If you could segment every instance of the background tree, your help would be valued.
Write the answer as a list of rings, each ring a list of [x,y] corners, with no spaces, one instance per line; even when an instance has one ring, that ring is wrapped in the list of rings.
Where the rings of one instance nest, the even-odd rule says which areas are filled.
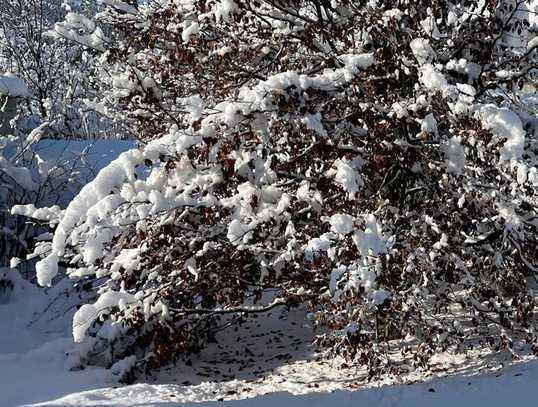
[[[94,100],[99,97],[90,80],[94,64],[93,59],[95,53],[90,50],[84,50],[83,45],[54,35],[54,27],[76,10],[82,13],[93,13],[96,9],[94,2],[68,2],[61,0],[5,0],[0,6],[0,71],[13,72],[27,83],[32,92],[25,106],[25,114],[17,125],[19,131],[29,132],[44,121],[48,122],[48,136],[66,139],[81,138],[85,139],[127,137],[127,133],[120,127],[105,119],[103,112],[96,110]],[[86,28],[79,19],[70,23],[77,24],[77,30],[82,31]]]

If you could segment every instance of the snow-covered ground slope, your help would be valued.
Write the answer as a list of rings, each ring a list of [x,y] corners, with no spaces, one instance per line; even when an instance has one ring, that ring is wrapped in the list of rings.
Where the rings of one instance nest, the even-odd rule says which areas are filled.
[[[63,398],[42,405],[59,407],[64,406],[173,406],[182,405],[194,407],[224,406],[253,407],[296,406],[321,407],[365,406],[386,407],[392,406],[407,407],[438,406],[436,407],[471,406],[503,407],[510,406],[535,406],[538,399],[538,389],[536,385],[538,378],[538,363],[534,361],[505,369],[500,372],[474,376],[460,376],[433,380],[425,383],[407,385],[405,384],[370,388],[352,391],[346,390],[321,393],[317,392],[303,395],[293,395],[287,392],[277,392],[250,399],[227,401],[222,402],[218,400],[208,402],[180,404],[184,398],[192,399],[195,392],[173,386],[141,384],[115,389],[104,389],[69,395]]]
[[[70,306],[76,302],[77,294],[68,289],[67,281],[60,283],[47,292],[34,286],[23,280],[12,271],[3,270],[0,274],[7,273],[9,278],[14,282],[14,290],[8,294],[3,293],[0,298],[0,407],[13,407],[32,402],[51,400],[74,391],[93,389],[102,384],[103,369],[93,371],[89,369],[83,372],[69,372],[67,355],[73,347],[73,342],[70,336],[70,323],[74,309]],[[45,308],[51,312],[44,314]]]
[[[196,407],[220,405],[255,406],[328,406],[370,405],[381,406],[506,406],[511,403],[518,405],[533,405],[538,398],[538,361],[529,360],[503,368],[510,360],[502,356],[491,358],[439,358],[439,367],[435,373],[428,375],[418,371],[406,377],[388,377],[383,381],[365,382],[363,371],[344,367],[342,361],[323,358],[310,347],[312,332],[305,324],[305,314],[298,309],[290,314],[277,310],[266,316],[248,321],[238,328],[220,332],[215,343],[202,353],[131,386],[121,386],[114,382],[111,372],[101,368],[69,371],[73,364],[70,357],[77,349],[71,338],[71,319],[79,293],[69,289],[66,280],[45,292],[12,275],[15,288],[9,297],[5,296],[0,304],[0,324],[3,328],[0,343],[0,407],[31,406],[170,406],[186,403]],[[447,373],[455,376],[440,378]]]
[[[302,325],[304,314],[298,310],[289,316],[277,311],[265,318],[250,321],[237,330],[221,332],[217,338],[218,342],[199,355],[140,383],[129,386],[120,386],[114,383],[109,372],[100,368],[90,368],[80,371],[69,371],[69,353],[75,350],[70,336],[70,299],[62,295],[65,288],[59,286],[46,293],[36,291],[21,281],[22,289],[15,295],[19,298],[0,305],[0,323],[8,329],[2,331],[0,362],[0,407],[31,406],[173,406],[183,404],[200,407],[213,405],[262,406],[344,406],[357,405],[394,406],[480,406],[533,405],[538,399],[538,361],[530,360],[503,368],[503,358],[484,359],[479,363],[464,359],[444,360],[436,374],[458,373],[450,377],[429,377],[419,372],[404,378],[391,378],[371,383],[365,382],[361,371],[342,367],[341,361],[321,359],[308,345],[310,330]],[[41,320],[38,312],[45,307],[53,308],[56,320]],[[34,299],[26,304],[21,302],[29,297]]]

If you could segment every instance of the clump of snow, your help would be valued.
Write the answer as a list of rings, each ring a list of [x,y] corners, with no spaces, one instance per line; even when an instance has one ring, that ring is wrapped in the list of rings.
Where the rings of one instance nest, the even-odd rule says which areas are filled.
[[[75,342],[81,342],[83,341],[87,331],[93,323],[101,314],[103,312],[113,307],[125,308],[126,305],[135,302],[135,297],[132,295],[124,292],[108,291],[99,297],[97,301],[93,304],[84,304],[75,314],[73,318],[73,337]]]
[[[217,22],[228,22],[230,19],[232,14],[238,10],[237,6],[233,0],[220,0],[214,7],[213,11]]]
[[[480,65],[474,62],[470,62],[464,58],[457,59],[459,60],[453,59],[446,63],[445,68],[449,70],[455,71],[459,73],[466,74],[470,80],[474,80],[478,78],[481,70]]]
[[[344,235],[352,232],[354,227],[353,228],[353,224],[354,218],[347,214],[335,214],[330,217],[329,222],[331,226],[331,230],[336,233]]]
[[[53,223],[58,222],[62,214],[62,210],[59,206],[55,205],[51,207],[36,208],[34,204],[28,204],[26,205],[17,205],[13,206],[11,210],[11,214],[24,216],[38,220]]]
[[[396,102],[391,106],[391,110],[396,114],[396,117],[400,119],[408,116],[409,114],[407,107],[404,103],[400,102]]]
[[[124,380],[127,375],[131,372],[133,368],[136,364],[137,359],[135,355],[129,356],[120,360],[112,365],[109,370],[113,378],[113,380],[119,382]]]
[[[533,38],[527,43],[527,51],[530,51],[535,48],[538,48],[538,36],[537,36]]]
[[[426,33],[432,38],[437,39],[439,39],[441,36],[439,29],[437,25],[436,19],[432,12],[430,8],[427,9],[429,15],[428,16],[428,17],[421,21],[421,25]]]
[[[331,249],[331,238],[329,234],[323,234],[318,238],[314,238],[308,241],[305,250],[305,256],[307,260],[312,261],[317,254],[324,252],[329,252]],[[328,257],[331,257],[330,253]]]
[[[80,14],[70,12],[65,16],[65,21],[54,24],[54,33],[58,36],[75,42],[80,44],[100,51],[104,51],[106,38],[101,28],[96,26],[94,22],[88,18]]]
[[[523,155],[525,143],[525,132],[521,120],[517,114],[510,110],[505,108],[500,108],[494,105],[484,105],[477,111],[477,115],[481,120],[484,128],[491,131],[496,137],[506,140],[500,152],[500,162],[520,159]]]
[[[429,43],[427,39],[421,38],[415,38],[410,42],[410,46],[412,50],[413,54],[421,66],[425,64],[432,61],[435,57],[435,52]]]
[[[22,259],[15,257],[14,257],[10,259],[9,269],[16,269],[18,265],[22,262]]]
[[[341,55],[337,58],[344,63],[346,67],[353,75],[358,74],[359,70],[363,70],[367,69],[375,63],[375,59],[373,53],[366,53],[362,54],[347,54]]]
[[[436,135],[438,134],[438,128],[437,121],[435,117],[432,113],[430,113],[422,120],[421,125],[421,131],[423,132],[430,133]]]
[[[380,227],[374,215],[372,214],[366,216],[366,227],[364,231],[357,231],[353,237],[355,243],[362,257],[366,257],[372,255],[376,256],[387,251],[387,246],[384,237],[382,236]]]
[[[395,9],[390,9],[383,12],[383,17],[382,17],[385,24],[386,25],[388,24],[391,19],[393,19],[397,21],[400,21],[403,15],[403,12],[398,8],[393,8]],[[369,2],[369,6],[372,7],[378,7],[377,4],[377,0],[370,0]]]
[[[203,109],[203,101],[199,95],[195,95],[181,99],[181,101],[185,109],[191,116],[192,120],[196,120],[201,118]]]
[[[26,139],[26,143],[30,146],[31,144],[32,146],[40,141],[44,134],[46,129],[49,127],[49,122],[44,122],[30,132]]]
[[[340,184],[344,190],[348,193],[350,199],[354,199],[355,196],[364,185],[364,181],[358,171],[363,163],[361,159],[349,160],[344,158],[335,161],[334,164],[335,169],[330,170],[328,174],[330,176],[334,176],[336,182]]]
[[[232,52],[232,48],[229,46],[223,46],[214,51],[218,54],[218,55],[222,57],[231,52]]]
[[[504,220],[505,225],[505,229],[512,231],[518,231],[522,227],[523,223],[522,219],[518,215],[515,210],[513,206],[503,202],[498,202],[496,206],[500,217]]]
[[[446,157],[447,171],[450,173],[461,174],[465,165],[465,152],[464,148],[461,144],[461,137],[454,136],[441,146],[441,148]]]
[[[366,69],[375,63],[375,59],[373,53],[365,53],[361,54],[344,54],[337,57],[345,66],[338,69],[327,69],[321,74],[313,76],[298,73],[294,71],[290,71],[278,73],[271,76],[266,80],[261,82],[252,90],[242,89],[243,98],[245,102],[255,102],[259,104],[265,99],[265,95],[273,90],[283,90],[293,86],[303,90],[307,90],[311,88],[327,90],[334,89],[341,84],[351,81],[360,71]]]
[[[419,72],[420,76],[419,78],[421,83],[428,89],[434,91],[443,91],[449,86],[446,78],[434,65],[427,63],[421,67]]]
[[[116,9],[128,14],[135,14],[137,13],[137,9],[124,1],[120,0],[100,0],[101,3],[104,4],[108,5]]]
[[[302,122],[306,125],[307,129],[315,131],[318,134],[323,137],[327,137],[327,132],[324,127],[322,123],[322,117],[320,113],[317,113],[313,115],[312,114],[306,115],[302,120]]]
[[[253,228],[248,225],[242,224],[240,220],[235,219],[230,222],[228,227],[228,231],[227,236],[231,243],[236,244],[244,243],[248,242],[251,233]]]
[[[38,279],[41,285],[50,285],[53,277],[57,274],[57,266],[58,256],[62,254],[69,235],[71,231],[85,213],[102,199],[108,196],[112,190],[123,182],[126,178],[130,178],[134,177],[134,170],[135,166],[143,161],[141,152],[137,150],[124,153],[115,161],[101,171],[93,182],[89,183],[81,190],[79,194],[68,206],[61,221],[58,226],[52,244],[52,253],[46,258],[37,263],[37,273]]]
[[[194,21],[189,24],[185,24],[182,33],[182,39],[184,43],[188,43],[190,40],[191,36],[198,33],[200,27],[198,22]]]
[[[115,257],[112,263],[111,270],[112,273],[118,272],[122,268],[128,273],[139,269],[140,265],[139,257],[141,252],[141,248],[136,248],[132,249],[125,249],[121,250],[119,254]]]
[[[48,255],[48,256],[36,263],[36,273],[38,284],[42,286],[50,286],[52,283],[52,281],[58,272],[58,267],[59,257],[56,253],[52,253]]]
[[[14,181],[25,189],[29,191],[36,191],[39,186],[33,179],[31,171],[28,168],[15,165],[13,163],[2,156],[0,156],[0,167],[4,173],[11,177]]]

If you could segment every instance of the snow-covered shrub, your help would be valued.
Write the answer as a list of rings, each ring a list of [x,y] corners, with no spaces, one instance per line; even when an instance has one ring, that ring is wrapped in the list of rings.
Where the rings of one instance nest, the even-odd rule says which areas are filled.
[[[536,25],[530,1],[453,1],[259,0],[160,1],[134,7],[118,1],[102,2],[108,6],[94,21],[116,33],[100,59],[104,93],[102,103],[136,127],[143,146],[123,154],[82,190],[59,218],[49,254],[38,263],[38,279],[42,285],[50,285],[61,261],[70,263],[69,276],[99,286],[100,299],[79,309],[74,320],[74,339],[81,342],[91,335],[94,355],[106,353],[109,365],[127,357],[128,365],[146,369],[156,368],[204,345],[213,333],[231,320],[218,320],[224,313],[236,318],[282,305],[310,306],[313,322],[327,330],[316,341],[353,362],[367,365],[371,375],[426,366],[434,351],[461,351],[480,343],[513,352],[513,339],[525,334],[529,342],[535,341],[535,301],[530,287],[537,274],[537,141],[529,123],[537,119],[520,101],[520,89],[536,75]],[[277,294],[273,302],[259,302],[266,290]]]

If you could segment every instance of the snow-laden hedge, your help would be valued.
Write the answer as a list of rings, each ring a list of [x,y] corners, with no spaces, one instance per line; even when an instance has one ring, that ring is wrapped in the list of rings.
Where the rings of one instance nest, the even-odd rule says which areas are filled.
[[[528,343],[535,341],[535,301],[530,287],[536,276],[536,219],[538,175],[536,164],[535,116],[519,101],[535,74],[536,48],[528,1],[305,1],[293,2],[266,0],[255,2],[225,0],[201,2],[162,2],[126,8],[113,1],[95,20],[107,28],[110,41],[96,71],[103,70],[103,105],[122,113],[126,122],[138,127],[143,146],[123,154],[106,168],[59,215],[49,254],[37,266],[39,283],[50,285],[61,261],[68,262],[70,277],[92,283],[100,295],[96,303],[83,305],[73,319],[75,341],[90,341],[89,357],[105,353],[109,364],[128,356],[129,366],[145,369],[158,367],[201,347],[215,331],[243,316],[281,306],[307,305],[313,323],[327,330],[316,341],[354,362],[367,365],[371,374],[426,367],[434,351],[461,351],[478,344],[514,351],[514,340],[526,336]],[[268,291],[273,294],[270,302],[261,300]]]

